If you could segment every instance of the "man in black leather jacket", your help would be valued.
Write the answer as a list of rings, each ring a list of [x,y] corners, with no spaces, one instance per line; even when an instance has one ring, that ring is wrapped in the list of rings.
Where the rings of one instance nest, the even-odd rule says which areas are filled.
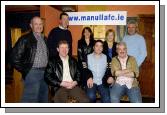
[[[24,88],[23,95],[21,101],[22,102],[34,102],[32,103],[39,102],[48,102],[48,86],[44,80],[44,72],[46,65],[47,67],[48,59],[48,50],[46,44],[45,38],[41,33],[43,30],[43,22],[41,18],[36,16],[32,18],[30,24],[32,31],[29,33],[22,36],[16,43],[12,50],[11,57],[11,62],[12,66],[22,74],[22,78],[24,79]]]
[[[89,102],[88,98],[86,96],[85,92],[79,87],[80,75],[77,65],[77,61],[73,58],[70,56],[68,56],[69,48],[68,42],[64,40],[58,43],[57,50],[59,53],[59,54],[56,58],[52,58],[49,62],[45,71],[45,81],[53,88],[54,88],[55,95],[54,96],[54,102],[63,103],[67,102],[69,96],[70,97],[75,97],[78,102],[83,102],[81,103]]]

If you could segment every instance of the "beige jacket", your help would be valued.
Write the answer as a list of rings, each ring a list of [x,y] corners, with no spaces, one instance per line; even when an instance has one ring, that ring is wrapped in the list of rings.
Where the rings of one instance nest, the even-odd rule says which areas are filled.
[[[139,69],[136,61],[134,57],[130,56],[129,55],[126,63],[126,68],[131,70],[132,72],[133,70],[135,77],[134,75],[134,80],[132,86],[133,87],[137,87],[138,85],[137,77],[139,76]],[[115,72],[118,70],[122,70],[121,64],[117,56],[114,56],[116,57],[112,58],[111,66],[111,70],[113,77],[114,75],[117,80],[117,76],[115,76]]]

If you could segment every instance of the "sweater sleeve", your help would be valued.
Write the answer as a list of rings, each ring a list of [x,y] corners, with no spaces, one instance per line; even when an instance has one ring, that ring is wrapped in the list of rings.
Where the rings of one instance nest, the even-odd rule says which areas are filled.
[[[144,61],[147,55],[147,52],[145,40],[141,35],[142,39],[140,39],[140,45],[139,49],[140,55],[138,55],[137,59],[137,63],[140,68],[141,65]]]
[[[23,37],[19,38],[19,39],[16,43],[12,50],[12,52],[10,56],[11,60],[10,62],[13,67],[20,72],[23,72],[21,71],[25,68],[23,68],[24,61],[23,57],[26,49],[25,45],[26,47],[26,42],[25,42]]]

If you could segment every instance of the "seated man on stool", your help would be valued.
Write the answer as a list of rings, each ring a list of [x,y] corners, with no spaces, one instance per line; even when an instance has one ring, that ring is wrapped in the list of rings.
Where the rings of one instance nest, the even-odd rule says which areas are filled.
[[[137,77],[139,76],[139,69],[136,61],[134,57],[132,56],[127,55],[127,48],[125,42],[121,42],[119,43],[118,43],[116,48],[117,50],[118,56],[116,56],[112,59],[111,66],[112,75],[116,77],[115,83],[110,90],[110,93],[111,103],[119,103],[122,96],[126,94],[129,98],[130,102],[135,103],[142,103],[142,99],[140,89],[138,85]]]
[[[96,92],[98,92],[101,98],[101,102],[104,103],[110,103],[109,85],[114,83],[114,80],[112,76],[111,75],[107,75],[107,57],[106,55],[102,53],[103,49],[103,41],[99,40],[96,40],[94,44],[93,50],[94,49],[93,53],[92,53],[87,56],[88,62],[88,70],[91,72],[87,72],[87,82],[86,91],[87,95],[89,98],[91,103],[95,103],[96,101]]]
[[[54,88],[55,93],[54,98],[54,102],[57,103],[64,103],[68,101],[68,97],[75,97],[77,101],[77,102],[84,103],[89,102],[89,101],[85,93],[82,89],[78,87],[78,84],[80,80],[80,74],[77,65],[77,61],[73,58],[69,56],[68,57],[69,47],[67,41],[63,40],[58,43],[57,50],[59,54],[57,57],[50,60],[46,68],[45,75],[45,81],[53,88]]]

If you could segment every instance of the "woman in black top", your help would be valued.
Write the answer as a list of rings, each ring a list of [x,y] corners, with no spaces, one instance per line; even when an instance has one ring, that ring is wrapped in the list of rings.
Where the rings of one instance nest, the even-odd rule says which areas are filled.
[[[106,32],[105,37],[107,39],[105,39],[103,47],[103,53],[106,54],[107,58],[108,67],[107,68],[107,74],[106,72],[107,76],[111,76],[111,71],[112,67],[111,69],[111,63],[112,57],[116,56],[117,55],[116,48],[117,43],[115,41],[115,31],[112,29],[110,29]],[[105,79],[104,81],[106,81]]]
[[[93,52],[94,39],[93,34],[93,33],[90,27],[85,27],[82,32],[82,36],[80,40],[78,40],[78,49],[77,47],[78,55],[78,62],[81,74],[81,84],[83,88],[85,86],[87,82],[87,77],[86,79],[87,73],[86,75],[87,71],[86,73],[87,68],[86,70],[87,66],[87,55]]]

